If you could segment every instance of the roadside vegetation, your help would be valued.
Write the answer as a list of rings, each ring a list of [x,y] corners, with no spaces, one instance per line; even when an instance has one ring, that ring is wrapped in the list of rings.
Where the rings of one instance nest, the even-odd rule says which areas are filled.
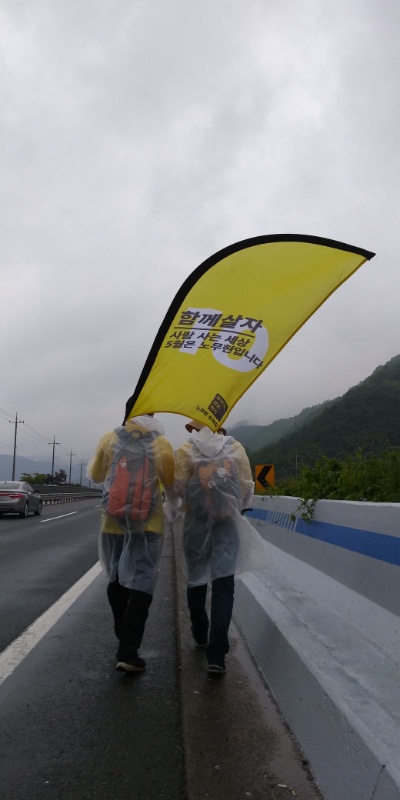
[[[338,398],[328,403],[305,410],[296,417],[266,426],[238,426],[238,433],[233,429],[232,433],[247,449],[252,467],[265,464],[274,464],[276,478],[280,486],[285,480],[292,486],[299,479],[307,488],[310,482],[314,487],[316,475],[320,476],[326,492],[333,493],[338,499],[355,494],[370,499],[372,494],[377,493],[380,498],[398,492],[398,486],[392,485],[396,480],[397,452],[400,448],[400,354],[374,371],[371,376]]]
[[[20,480],[37,486],[46,485],[66,485],[68,477],[64,469],[60,469],[52,475],[50,474],[32,473],[34,474],[26,473],[22,473]]]
[[[310,499],[315,503],[318,499],[346,500],[376,502],[400,502],[400,450],[386,450],[380,454],[366,454],[360,451],[341,460],[324,456],[320,457],[312,466],[306,465],[300,468],[297,476],[285,477],[278,481],[276,486],[270,489],[266,494],[275,495],[284,495],[302,498],[304,502]]]

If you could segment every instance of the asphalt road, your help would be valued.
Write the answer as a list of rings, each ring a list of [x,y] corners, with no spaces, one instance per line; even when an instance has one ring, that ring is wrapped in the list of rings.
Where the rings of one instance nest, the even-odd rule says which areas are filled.
[[[237,627],[233,625],[227,675],[221,680],[206,679],[204,653],[195,649],[190,636],[179,552],[175,554],[171,532],[167,530],[157,587],[141,649],[148,666],[144,673],[129,676],[115,671],[116,642],[105,592],[106,579],[99,573],[36,643],[34,631],[41,614],[46,619],[59,604],[62,596],[97,564],[98,500],[44,507],[42,517],[0,518],[0,679],[12,653],[18,664],[0,684],[0,800],[39,800],[45,797],[63,800],[156,800],[201,800],[245,799],[280,800],[296,797],[302,800],[315,800],[320,797],[312,782],[312,776],[274,703]],[[31,648],[18,665],[19,642]]]
[[[97,562],[97,540],[99,512],[99,500],[43,505],[42,515],[38,517],[31,515],[24,520],[15,515],[6,515],[0,518],[0,652],[48,608],[84,574]]]

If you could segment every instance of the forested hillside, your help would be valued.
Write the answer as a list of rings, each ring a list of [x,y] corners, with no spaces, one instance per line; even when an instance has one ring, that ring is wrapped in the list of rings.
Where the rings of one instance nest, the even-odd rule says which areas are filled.
[[[264,447],[278,441],[311,420],[333,401],[325,401],[324,403],[304,409],[298,414],[289,418],[276,420],[271,424],[267,426],[259,425],[253,425],[247,422],[239,423],[227,432],[243,444],[247,451],[250,451]]]
[[[303,425],[277,441],[265,444],[258,448],[249,449],[249,455],[252,465],[268,463],[274,463],[277,478],[295,474],[303,464],[312,464],[322,456],[343,459],[346,455],[361,451],[365,454],[380,453],[391,448],[400,448],[400,354],[374,371],[370,377],[351,389],[347,393],[326,405],[311,420],[307,418]],[[267,441],[259,431],[259,441]]]

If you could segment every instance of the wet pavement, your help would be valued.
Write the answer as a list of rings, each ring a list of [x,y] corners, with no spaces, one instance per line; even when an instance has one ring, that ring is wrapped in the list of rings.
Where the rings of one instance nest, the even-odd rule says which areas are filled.
[[[124,800],[283,800],[320,800],[308,767],[274,702],[238,628],[233,623],[226,675],[219,679],[207,677],[204,651],[196,649],[191,638],[180,552],[175,554],[171,532],[167,532],[161,562],[160,575],[141,650],[148,666],[143,674],[127,675],[116,672],[116,642],[114,638],[104,576],[100,574],[0,687],[0,800]]]
[[[209,678],[206,673],[206,658],[203,650],[196,649],[191,635],[186,602],[186,594],[181,555],[177,550],[177,592],[178,636],[181,671],[182,715],[187,777],[187,798],[193,800],[285,800],[295,797],[299,800],[321,800],[322,796],[315,784],[308,764],[287,726],[237,626],[233,621],[230,632],[231,648],[226,660],[227,670],[225,676]]]

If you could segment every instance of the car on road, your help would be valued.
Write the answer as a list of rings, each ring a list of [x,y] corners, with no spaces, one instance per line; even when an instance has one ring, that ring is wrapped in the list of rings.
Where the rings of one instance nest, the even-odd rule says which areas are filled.
[[[40,493],[29,484],[25,482],[11,481],[0,481],[0,516],[6,513],[18,513],[20,517],[27,517],[31,511],[35,515],[40,515],[42,510],[42,499]]]

